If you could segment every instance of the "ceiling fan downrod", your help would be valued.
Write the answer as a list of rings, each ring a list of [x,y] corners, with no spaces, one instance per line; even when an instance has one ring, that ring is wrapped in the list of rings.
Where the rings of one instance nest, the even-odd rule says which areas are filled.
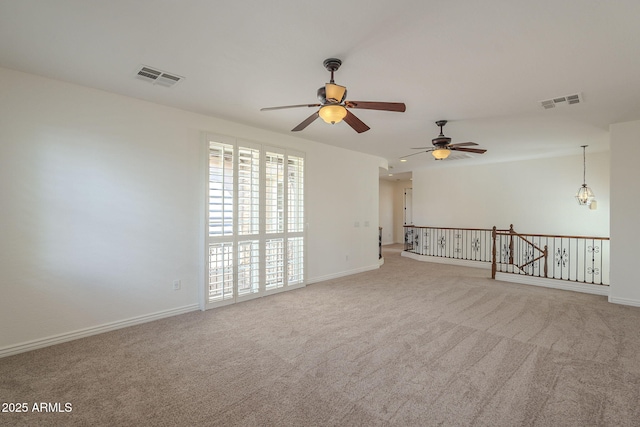
[[[323,63],[324,67],[331,73],[330,84],[335,84],[334,79],[334,71],[338,70],[342,63],[341,59],[335,58],[328,58],[323,61]]]

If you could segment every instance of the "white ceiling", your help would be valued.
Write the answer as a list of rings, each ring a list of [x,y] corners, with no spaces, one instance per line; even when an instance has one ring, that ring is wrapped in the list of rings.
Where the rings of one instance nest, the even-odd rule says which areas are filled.
[[[296,136],[387,158],[395,173],[452,165],[454,161],[436,162],[427,154],[412,155],[407,163],[399,163],[399,157],[415,152],[410,147],[428,146],[439,131],[434,122],[442,118],[450,121],[443,132],[455,142],[473,141],[489,151],[481,156],[455,161],[457,165],[562,155],[581,154],[581,145],[589,145],[588,152],[608,150],[608,124],[640,118],[640,0],[487,0],[483,1],[429,0],[271,0],[267,1],[155,0],[0,0],[0,66],[93,87],[287,134],[315,109],[301,108],[262,112],[261,107],[316,103],[316,90],[330,80],[322,60],[334,56],[344,61],[335,75],[336,83],[347,86],[350,100],[404,102],[408,110],[404,113],[351,110],[372,129],[359,135],[344,123],[329,125],[317,120]],[[141,64],[186,77],[184,81],[169,89],[133,78]],[[544,111],[538,101],[581,92],[584,103]]]

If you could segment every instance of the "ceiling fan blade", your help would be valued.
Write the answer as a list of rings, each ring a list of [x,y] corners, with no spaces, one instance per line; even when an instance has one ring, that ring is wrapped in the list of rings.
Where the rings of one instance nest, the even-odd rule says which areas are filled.
[[[294,128],[293,127],[292,131],[300,131],[304,129],[319,117],[319,113],[315,112],[302,122]]]
[[[434,147],[411,147],[411,149],[431,149]]]
[[[404,156],[400,157],[400,159],[412,156],[419,154],[425,153],[428,152],[433,151],[433,149],[429,149],[429,150],[422,151],[420,152],[414,153]]]
[[[349,108],[369,109],[374,110],[392,111],[399,112],[406,112],[406,107],[404,103],[386,102],[355,101],[345,101],[345,106]]]
[[[450,149],[452,150],[464,152],[469,152],[473,153],[482,154],[486,152],[488,150],[484,149],[467,148],[459,147],[455,147],[451,146]]]
[[[284,109],[290,108],[305,107],[318,107],[322,105],[320,104],[300,104],[298,105],[291,105],[285,106],[271,107],[261,108],[260,111],[266,111]]]
[[[366,131],[370,129],[369,127],[358,118],[354,115],[348,110],[346,110],[347,114],[344,118],[344,121],[352,127],[356,132],[361,133]]]
[[[460,143],[450,144],[449,147],[453,147],[458,146],[456,147],[465,146],[476,146],[479,144],[472,142],[462,142],[464,143]]]

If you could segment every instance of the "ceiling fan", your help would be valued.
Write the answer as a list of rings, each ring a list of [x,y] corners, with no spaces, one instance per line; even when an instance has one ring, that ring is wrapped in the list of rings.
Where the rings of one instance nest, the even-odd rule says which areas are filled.
[[[347,91],[346,87],[334,84],[334,72],[338,70],[342,63],[341,59],[333,58],[328,58],[323,62],[324,66],[331,74],[330,82],[321,87],[317,91],[317,96],[321,103],[314,104],[304,104],[262,108],[260,111],[264,111],[302,107],[321,107],[314,113],[294,128],[291,131],[300,131],[304,129],[320,116],[326,123],[334,124],[343,120],[357,132],[361,133],[371,129],[352,113],[347,109],[364,109],[403,112],[407,109],[404,103],[386,102],[356,101],[345,100]]]
[[[401,157],[404,158],[425,152],[431,152],[433,156],[436,160],[443,160],[450,156],[451,151],[457,151],[481,154],[485,153],[488,150],[473,148],[466,148],[470,146],[474,146],[479,145],[473,142],[467,142],[451,144],[451,138],[443,136],[443,128],[446,124],[447,120],[436,121],[436,125],[440,127],[440,135],[432,140],[433,147],[416,147],[411,149],[425,150],[420,152]]]

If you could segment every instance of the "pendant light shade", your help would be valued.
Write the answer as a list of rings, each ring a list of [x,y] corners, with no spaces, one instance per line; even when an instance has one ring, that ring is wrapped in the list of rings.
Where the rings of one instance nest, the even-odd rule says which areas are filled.
[[[575,197],[580,205],[590,205],[595,198],[595,196],[592,190],[585,184],[583,184],[581,188],[578,191]]]
[[[595,200],[595,196],[592,190],[587,186],[586,181],[586,156],[585,151],[586,145],[582,146],[583,150],[583,184],[579,189],[575,197],[579,205],[588,206]]]
[[[450,154],[450,149],[446,148],[440,148],[436,149],[431,152],[433,156],[436,160],[442,160],[448,158]]]

